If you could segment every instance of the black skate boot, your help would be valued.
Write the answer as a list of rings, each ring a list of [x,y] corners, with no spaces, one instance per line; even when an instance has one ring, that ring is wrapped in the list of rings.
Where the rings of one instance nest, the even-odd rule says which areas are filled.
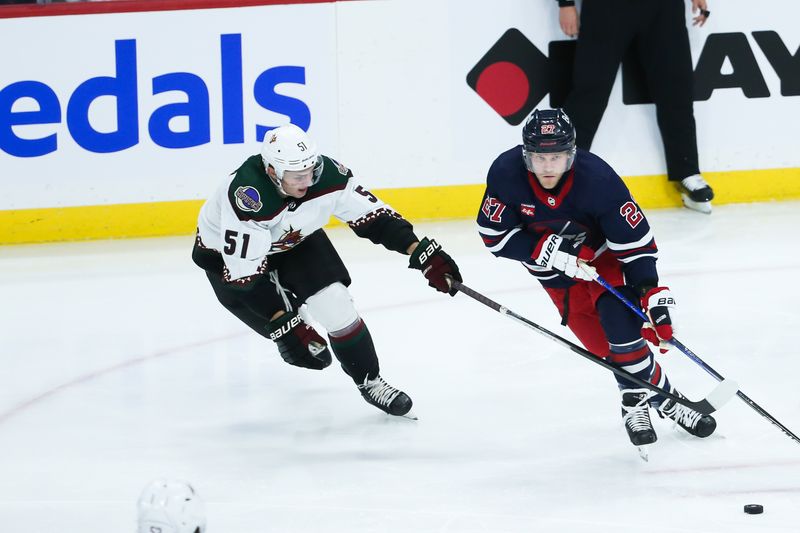
[[[407,394],[387,384],[382,377],[378,375],[374,379],[370,380],[368,376],[365,378],[364,383],[358,386],[359,390],[366,401],[387,413],[392,415],[399,416],[407,415],[412,407],[412,401]]]
[[[643,446],[656,442],[657,436],[653,428],[649,414],[649,406],[648,401],[649,393],[644,389],[630,389],[622,391],[622,415],[627,432],[632,443],[636,446]]]
[[[716,420],[711,416],[702,414],[678,403],[671,399],[666,399],[657,410],[660,417],[672,419],[678,425],[691,434],[698,437],[703,438],[710,436],[716,430]],[[684,396],[677,391],[672,391],[677,395],[683,398]]]
[[[686,207],[703,213],[710,214],[712,209],[710,201],[715,197],[713,191],[710,186],[698,173],[680,180],[683,202]]]

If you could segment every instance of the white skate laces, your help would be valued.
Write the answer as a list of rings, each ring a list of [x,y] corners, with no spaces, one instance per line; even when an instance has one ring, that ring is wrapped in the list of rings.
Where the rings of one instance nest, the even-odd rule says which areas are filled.
[[[673,420],[675,424],[680,425],[686,428],[696,429],[698,423],[702,416],[699,412],[695,411],[672,400],[667,400],[659,409],[664,415]]]
[[[359,389],[369,395],[372,400],[377,403],[386,407],[388,407],[392,402],[401,392],[384,381],[382,377],[377,376],[371,381],[368,376],[364,379],[364,383],[358,386]]]
[[[672,399],[667,399],[657,409],[659,416],[672,419],[676,425],[693,435],[702,438],[707,437],[714,433],[716,426],[716,420],[710,415],[705,415],[688,407],[678,403]],[[678,391],[672,391],[678,396],[683,397]]]
[[[651,430],[652,428],[648,410],[649,408],[648,401],[648,397],[645,393],[636,405],[632,406],[623,405],[622,407],[626,412],[624,423],[634,432]]]

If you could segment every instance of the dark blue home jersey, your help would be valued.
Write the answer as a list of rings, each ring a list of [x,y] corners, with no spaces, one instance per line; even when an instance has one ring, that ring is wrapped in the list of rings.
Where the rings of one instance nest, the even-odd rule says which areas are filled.
[[[553,190],[545,190],[525,167],[521,145],[503,153],[494,161],[488,173],[486,190],[477,219],[478,229],[487,248],[496,256],[520,261],[544,286],[557,288],[570,286],[574,282],[564,276],[536,265],[530,257],[539,239],[550,233],[582,239],[584,244],[595,251],[595,258],[609,252],[621,262],[627,285],[657,285],[658,278],[656,269],[657,247],[647,220],[622,180],[608,164],[592,153],[578,149],[573,167]]]

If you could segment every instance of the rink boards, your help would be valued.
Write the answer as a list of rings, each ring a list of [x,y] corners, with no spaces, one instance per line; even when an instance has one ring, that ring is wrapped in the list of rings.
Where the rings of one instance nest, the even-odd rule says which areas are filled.
[[[0,41],[5,49],[26,49],[26,54],[8,55],[0,72],[0,244],[44,241],[181,234],[192,232],[201,201],[245,158],[256,151],[264,130],[291,121],[309,130],[323,150],[346,164],[376,193],[410,219],[465,218],[477,212],[486,171],[496,155],[519,142],[520,120],[532,106],[548,106],[557,91],[552,75],[559,51],[569,46],[557,24],[557,5],[551,1],[503,0],[494,4],[450,1],[238,2],[233,1],[165,2],[160,11],[132,11],[142,6],[125,2],[18,8],[0,11]],[[701,170],[717,191],[716,204],[800,198],[800,165],[795,149],[800,121],[796,75],[786,66],[800,39],[790,20],[753,12],[746,1],[726,2],[725,15],[690,33],[700,90],[695,102]],[[652,105],[635,103],[621,74],[592,148],[622,174],[644,208],[679,206],[679,194],[664,180],[664,160]],[[517,28],[540,63],[524,63],[524,88],[499,95],[491,79],[473,89],[468,78],[512,28]],[[799,9],[786,0],[785,11]],[[499,56],[497,64],[515,60]],[[45,13],[53,16],[12,16]]]

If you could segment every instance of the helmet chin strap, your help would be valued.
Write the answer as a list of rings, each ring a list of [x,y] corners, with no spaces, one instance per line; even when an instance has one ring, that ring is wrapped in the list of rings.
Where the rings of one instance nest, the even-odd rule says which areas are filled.
[[[274,167],[270,165],[267,169],[267,175],[270,180],[276,188],[279,195],[285,198],[290,196],[283,188],[282,185],[282,181],[277,176],[277,172]],[[272,173],[269,172],[270,167],[272,169]]]

